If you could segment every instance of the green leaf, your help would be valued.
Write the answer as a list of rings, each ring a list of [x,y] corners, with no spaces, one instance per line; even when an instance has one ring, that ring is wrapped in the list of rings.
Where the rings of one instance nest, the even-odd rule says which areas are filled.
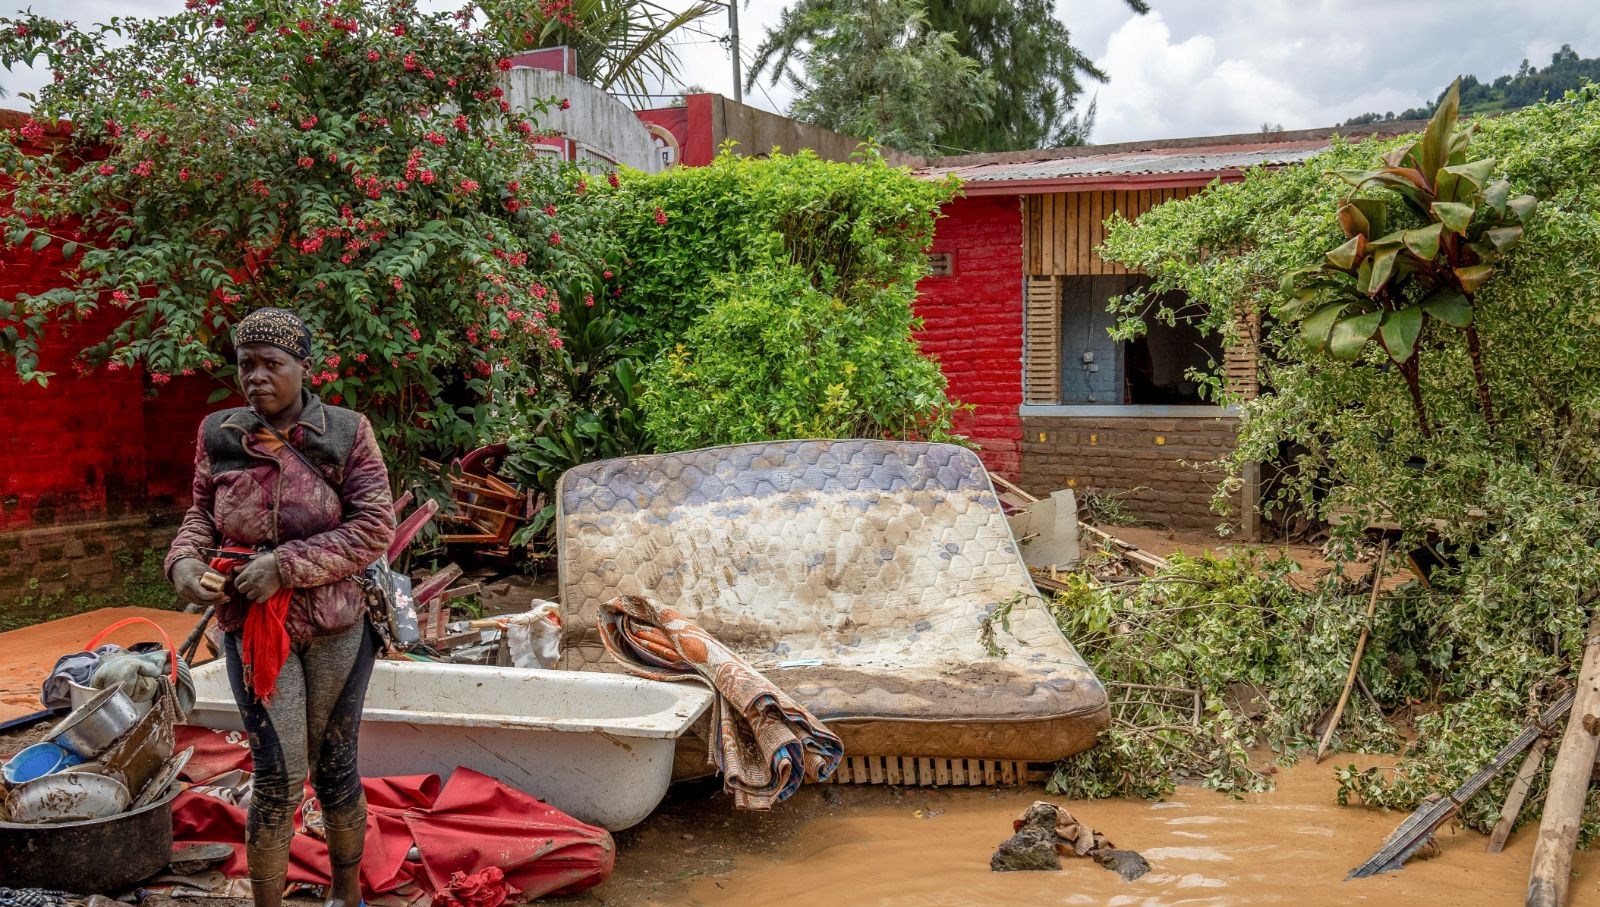
[[[211,393],[206,401],[208,405],[217,403],[233,395],[234,391],[229,388],[219,388]]]
[[[1460,80],[1458,77],[1451,85],[1429,122],[1419,143],[1419,166],[1432,182],[1447,160],[1450,141],[1459,114],[1459,90]]]
[[[1398,363],[1404,362],[1410,358],[1415,349],[1415,345],[1424,321],[1424,314],[1421,307],[1415,305],[1384,313],[1380,329],[1381,339],[1391,358]]]
[[[1372,296],[1381,290],[1390,278],[1400,246],[1398,243],[1385,243],[1380,247],[1375,247],[1370,259],[1372,264],[1366,292]]]
[[[1494,271],[1494,266],[1489,264],[1480,264],[1466,267],[1453,269],[1455,274],[1465,292],[1470,294],[1476,292],[1492,275]]]
[[[62,248],[62,256],[64,261],[70,262],[73,257],[77,254],[79,248],[79,244],[75,242],[66,242]]]
[[[1489,205],[1498,213],[1504,213],[1509,193],[1510,185],[1509,181],[1503,179],[1495,181],[1485,188],[1483,195],[1484,202]]]
[[[1510,200],[1507,205],[1520,221],[1526,222],[1527,218],[1531,215],[1538,203],[1538,199],[1531,195],[1525,194]]]
[[[1486,185],[1495,168],[1495,158],[1485,158],[1463,164],[1444,168],[1445,172],[1455,175],[1471,183],[1475,189],[1481,189]]]
[[[1366,243],[1365,235],[1357,234],[1335,249],[1326,254],[1326,258],[1331,265],[1342,270],[1350,270],[1354,268],[1358,260],[1362,257]]]
[[[1511,247],[1521,240],[1525,229],[1518,225],[1493,228],[1487,231],[1487,237],[1497,251],[1503,251]]]
[[[1469,225],[1475,210],[1473,206],[1463,203],[1438,201],[1432,205],[1433,214],[1442,222],[1445,227],[1455,233],[1464,233]]]
[[[1314,349],[1323,352],[1327,351],[1330,332],[1347,304],[1343,302],[1334,302],[1325,304],[1308,316],[1302,324],[1302,334],[1307,343]]]
[[[1423,300],[1422,309],[1426,314],[1454,327],[1464,328],[1471,324],[1473,313],[1472,305],[1468,298],[1453,288],[1437,290]]]
[[[1404,231],[1403,238],[1405,246],[1409,249],[1419,258],[1426,260],[1432,260],[1438,253],[1442,224],[1435,223],[1426,227]]]
[[[50,235],[42,234],[36,234],[31,244],[32,251],[36,253],[41,251],[50,243]]]
[[[1334,357],[1346,361],[1352,361],[1359,358],[1363,349],[1380,326],[1383,316],[1383,311],[1372,311],[1339,320],[1334,326],[1329,339],[1328,349]]]

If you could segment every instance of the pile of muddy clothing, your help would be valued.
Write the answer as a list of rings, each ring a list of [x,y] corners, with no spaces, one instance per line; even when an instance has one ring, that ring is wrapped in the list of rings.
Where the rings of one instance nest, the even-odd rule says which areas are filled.
[[[583,823],[521,791],[467,768],[456,768],[447,782],[434,775],[362,779],[370,813],[360,882],[368,904],[405,905],[426,896],[436,902],[484,907],[580,892],[603,882],[612,872],[616,845],[607,831]],[[173,895],[248,896],[248,875],[243,844],[251,784],[249,751],[241,734],[185,728],[185,744],[197,747],[186,776],[196,783],[174,801],[174,847],[214,843],[229,845],[233,853],[213,870],[186,877],[163,877],[149,887]],[[288,879],[292,890],[329,885],[327,848],[322,836],[320,811],[308,785],[291,846]]]

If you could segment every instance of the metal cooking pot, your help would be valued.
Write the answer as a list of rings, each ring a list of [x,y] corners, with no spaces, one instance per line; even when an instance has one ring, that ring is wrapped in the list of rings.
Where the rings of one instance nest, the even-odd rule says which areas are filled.
[[[0,821],[0,885],[17,888],[29,887],[76,891],[85,893],[120,892],[160,872],[170,860],[173,840],[172,803],[183,788],[176,783],[153,805],[106,818],[54,825],[27,825]]]
[[[128,731],[140,717],[133,702],[117,685],[101,691],[73,711],[44,737],[46,741],[56,742],[85,760],[92,759],[101,754]]]
[[[61,772],[43,776],[14,787],[10,792],[7,804],[12,819],[17,823],[32,824],[53,824],[109,817],[126,809],[132,798],[127,788],[118,779],[90,772]]]

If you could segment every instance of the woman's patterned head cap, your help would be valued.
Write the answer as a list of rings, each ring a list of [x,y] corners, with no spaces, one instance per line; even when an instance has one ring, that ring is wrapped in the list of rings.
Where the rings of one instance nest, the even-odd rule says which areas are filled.
[[[279,308],[262,308],[249,313],[234,329],[234,344],[236,348],[248,343],[263,343],[278,347],[298,359],[310,358],[311,352],[311,335],[303,321],[291,311]]]

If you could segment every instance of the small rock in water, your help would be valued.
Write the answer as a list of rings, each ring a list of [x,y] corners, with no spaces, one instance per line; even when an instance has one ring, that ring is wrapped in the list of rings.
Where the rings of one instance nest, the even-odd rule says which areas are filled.
[[[1128,850],[1104,849],[1094,853],[1093,857],[1099,865],[1118,873],[1125,881],[1132,881],[1146,874],[1150,868],[1148,862],[1137,852]]]
[[[1001,844],[991,858],[990,870],[999,872],[1041,870],[1058,872],[1061,868],[1054,832],[1032,826],[1022,829]]]

